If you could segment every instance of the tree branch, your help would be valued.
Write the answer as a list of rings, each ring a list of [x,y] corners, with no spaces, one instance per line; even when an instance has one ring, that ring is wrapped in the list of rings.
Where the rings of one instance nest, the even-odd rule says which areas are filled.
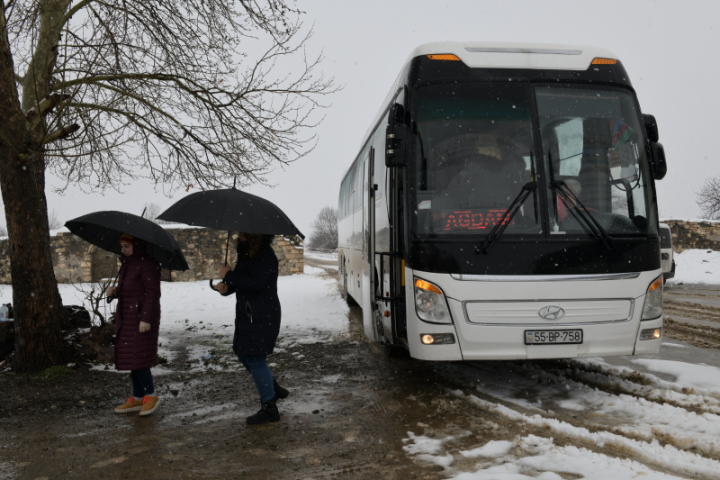
[[[57,94],[52,94],[43,99],[36,105],[27,112],[26,117],[30,122],[33,129],[39,124],[43,116],[47,114],[60,103],[71,98],[71,95]]]
[[[66,24],[70,20],[72,16],[86,6],[98,0],[82,0],[68,11],[62,20],[62,25]]]
[[[43,145],[47,144],[64,139],[80,129],[80,125],[76,124],[72,124],[61,128],[50,134],[44,139],[42,143]]]

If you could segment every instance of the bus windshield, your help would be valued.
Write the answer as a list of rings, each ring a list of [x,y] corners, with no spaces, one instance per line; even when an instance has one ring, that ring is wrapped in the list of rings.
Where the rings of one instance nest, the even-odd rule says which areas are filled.
[[[658,230],[652,203],[652,191],[644,141],[634,98],[626,90],[600,87],[562,86],[536,86],[536,94],[543,151],[551,181],[563,182],[573,195],[565,198],[556,191],[548,189],[551,227],[554,232],[581,233],[584,228],[573,206],[591,215],[610,235],[647,235]]]
[[[495,226],[525,184],[531,181],[535,172],[531,112],[531,92],[528,84],[497,82],[431,85],[417,90],[415,134],[417,196],[416,213],[416,232],[422,234],[436,234],[485,235]],[[539,234],[541,229],[536,195],[531,195],[524,203],[507,228],[506,233]]]
[[[633,95],[622,88],[569,85],[540,85],[527,82],[474,82],[430,85],[417,89],[414,102],[415,233],[419,235],[445,236],[486,235],[495,227],[524,186],[535,180],[541,167],[544,180],[526,200],[507,226],[504,235],[519,235],[529,240],[545,234],[590,235],[588,220],[600,226],[609,236],[646,236],[657,232],[652,186],[639,114]],[[534,110],[541,138],[537,144],[533,134]],[[540,212],[539,195],[545,195],[548,212]],[[542,145],[542,152],[535,151],[537,145]],[[543,225],[548,225],[549,232],[543,232]]]

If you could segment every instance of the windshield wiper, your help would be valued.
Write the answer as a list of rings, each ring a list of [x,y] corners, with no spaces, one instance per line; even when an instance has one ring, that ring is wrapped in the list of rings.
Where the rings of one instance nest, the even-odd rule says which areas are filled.
[[[564,181],[556,181],[554,175],[551,148],[548,152],[550,183],[550,188],[560,196],[565,204],[566,210],[569,206],[570,211],[581,224],[591,235],[596,237],[605,247],[608,251],[612,251],[616,248],[611,237],[603,227],[588,212],[585,207],[574,193],[570,189]],[[557,206],[553,201],[556,218],[557,218]]]
[[[487,254],[489,249],[502,234],[510,223],[517,212],[529,195],[537,189],[537,183],[533,181],[525,184],[518,195],[513,201],[510,206],[486,237],[482,244],[475,247],[475,253],[478,254],[482,253]]]
[[[555,181],[553,180],[550,187],[559,194],[565,204],[566,209],[568,209],[593,236],[600,240],[608,251],[613,251],[615,247],[612,237],[607,232],[591,214],[587,210],[577,197],[571,190],[564,181]]]

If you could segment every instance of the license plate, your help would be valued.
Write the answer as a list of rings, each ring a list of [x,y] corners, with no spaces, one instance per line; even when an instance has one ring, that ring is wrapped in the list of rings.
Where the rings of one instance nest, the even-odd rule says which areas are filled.
[[[545,345],[568,344],[583,344],[583,331],[579,329],[574,330],[525,330],[525,345]]]

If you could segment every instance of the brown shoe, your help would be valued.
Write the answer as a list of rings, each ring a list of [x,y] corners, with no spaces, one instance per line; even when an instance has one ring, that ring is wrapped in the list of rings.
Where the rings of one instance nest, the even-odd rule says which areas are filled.
[[[158,407],[161,403],[159,397],[154,397],[145,395],[142,401],[142,407],[139,415],[143,416],[152,414]]]
[[[129,397],[124,404],[119,406],[114,409],[115,413],[125,413],[136,412],[141,410],[143,406],[143,402],[136,400],[132,397]]]

